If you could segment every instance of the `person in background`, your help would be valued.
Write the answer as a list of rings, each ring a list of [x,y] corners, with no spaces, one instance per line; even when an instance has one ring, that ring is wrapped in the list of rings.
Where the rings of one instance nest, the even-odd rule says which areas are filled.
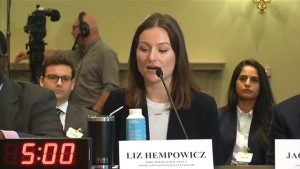
[[[152,140],[180,139],[186,139],[185,135],[182,130],[167,95],[166,90],[161,80],[156,74],[156,68],[159,67],[163,70],[163,78],[173,100],[189,139],[213,139],[214,164],[218,164],[222,161],[219,138],[219,129],[217,105],[214,98],[202,92],[194,81],[189,63],[183,35],[179,25],[173,17],[167,14],[154,13],[148,17],[138,27],[133,38],[129,58],[129,63],[128,86],[124,89],[120,89],[111,93],[104,107],[104,112],[109,113],[121,106],[125,107],[115,114],[115,135],[116,137],[114,159],[116,164],[118,164],[118,140],[126,140],[126,118],[129,114],[128,109],[133,108],[142,108],[142,113],[146,120],[146,135],[147,139]]]
[[[69,96],[74,87],[74,83],[75,71],[74,67],[71,61],[63,57],[53,56],[44,61],[42,68],[42,75],[39,80],[41,86],[51,90],[55,93],[57,104],[56,104],[59,115],[63,128],[66,133],[68,137],[72,137],[76,138],[85,137],[87,136],[87,119],[88,115],[96,115],[96,113],[85,108],[80,106],[75,105],[69,102],[68,103]]]
[[[54,55],[61,55],[71,60],[72,61],[76,71],[75,84],[74,89],[71,94],[69,101],[77,105],[83,106],[97,112],[102,112],[103,106],[110,92],[116,89],[120,86],[119,77],[119,64],[117,54],[107,45],[100,39],[100,35],[96,20],[91,15],[81,12],[78,17],[73,22],[71,34],[75,41],[73,48],[75,50],[46,50],[44,54],[46,59]],[[25,52],[21,52],[16,57],[15,62],[19,62],[29,57]]]
[[[62,126],[56,113],[55,106],[55,96],[52,92],[37,85],[32,84],[24,82],[20,82],[11,80],[4,77],[4,70],[6,62],[5,54],[3,53],[5,46],[3,45],[6,41],[2,32],[0,31],[1,36],[0,37],[0,106],[0,139],[7,138],[32,137],[65,137]]]
[[[294,96],[283,101],[274,107],[273,116],[271,127],[270,136],[270,144],[269,149],[267,155],[267,164],[274,164],[275,154],[275,147],[274,140],[277,139],[300,139],[300,96],[299,94]]]
[[[260,63],[252,59],[248,59],[240,62],[236,67],[233,72],[228,91],[228,98],[227,105],[219,110],[220,129],[224,156],[225,164],[240,164],[261,165],[266,163],[266,153],[269,144],[268,135],[270,128],[272,116],[272,112],[274,105],[274,100],[268,78],[264,68]]]
[[[0,39],[1,53],[2,55],[6,55],[7,53],[7,45],[5,36],[3,32],[1,30],[0,32]]]
[[[0,33],[1,31],[0,36],[0,41],[1,39],[0,44],[2,47],[2,54],[5,56],[3,57],[7,57],[8,53],[7,52],[7,45],[5,36],[3,32],[1,30]],[[5,63],[4,73],[4,77],[9,77],[8,66],[8,62],[10,61],[7,61],[6,65]]]

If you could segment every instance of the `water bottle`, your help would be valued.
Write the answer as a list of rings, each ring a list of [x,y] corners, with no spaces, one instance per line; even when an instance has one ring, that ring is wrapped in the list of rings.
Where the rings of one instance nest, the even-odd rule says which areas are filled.
[[[146,125],[144,116],[142,114],[142,109],[129,109],[129,115],[126,119],[126,136],[127,140],[146,140]]]

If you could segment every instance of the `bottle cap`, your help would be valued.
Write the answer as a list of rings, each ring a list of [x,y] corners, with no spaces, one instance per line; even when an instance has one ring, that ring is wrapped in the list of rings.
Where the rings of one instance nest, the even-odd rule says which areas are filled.
[[[142,109],[138,108],[134,109],[129,109],[129,114],[142,114]]]

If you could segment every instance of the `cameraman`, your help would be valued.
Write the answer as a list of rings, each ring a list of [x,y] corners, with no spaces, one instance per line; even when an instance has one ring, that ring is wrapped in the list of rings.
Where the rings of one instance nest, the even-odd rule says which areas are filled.
[[[63,51],[59,50],[46,50],[44,53],[45,59],[54,55],[62,55],[72,61],[76,69],[75,86],[70,97],[70,101],[75,104],[89,108],[97,112],[101,112],[104,104],[110,92],[118,88],[120,84],[119,79],[119,65],[117,55],[113,50],[100,39],[99,30],[96,21],[91,15],[81,12],[77,18],[73,22],[71,34],[75,41],[74,50],[67,50]],[[27,52],[22,52],[16,55],[15,62],[20,62],[20,61],[28,58]]]

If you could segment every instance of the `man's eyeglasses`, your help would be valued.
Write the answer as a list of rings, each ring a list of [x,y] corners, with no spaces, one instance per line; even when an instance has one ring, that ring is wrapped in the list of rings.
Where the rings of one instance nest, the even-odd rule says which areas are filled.
[[[52,74],[48,74],[50,75],[45,75],[45,76],[50,82],[57,83],[60,78],[61,80],[62,83],[67,83],[71,81],[72,79],[72,77],[68,76],[59,76]]]
[[[79,27],[81,26],[77,25],[73,25],[72,28],[74,30]]]

